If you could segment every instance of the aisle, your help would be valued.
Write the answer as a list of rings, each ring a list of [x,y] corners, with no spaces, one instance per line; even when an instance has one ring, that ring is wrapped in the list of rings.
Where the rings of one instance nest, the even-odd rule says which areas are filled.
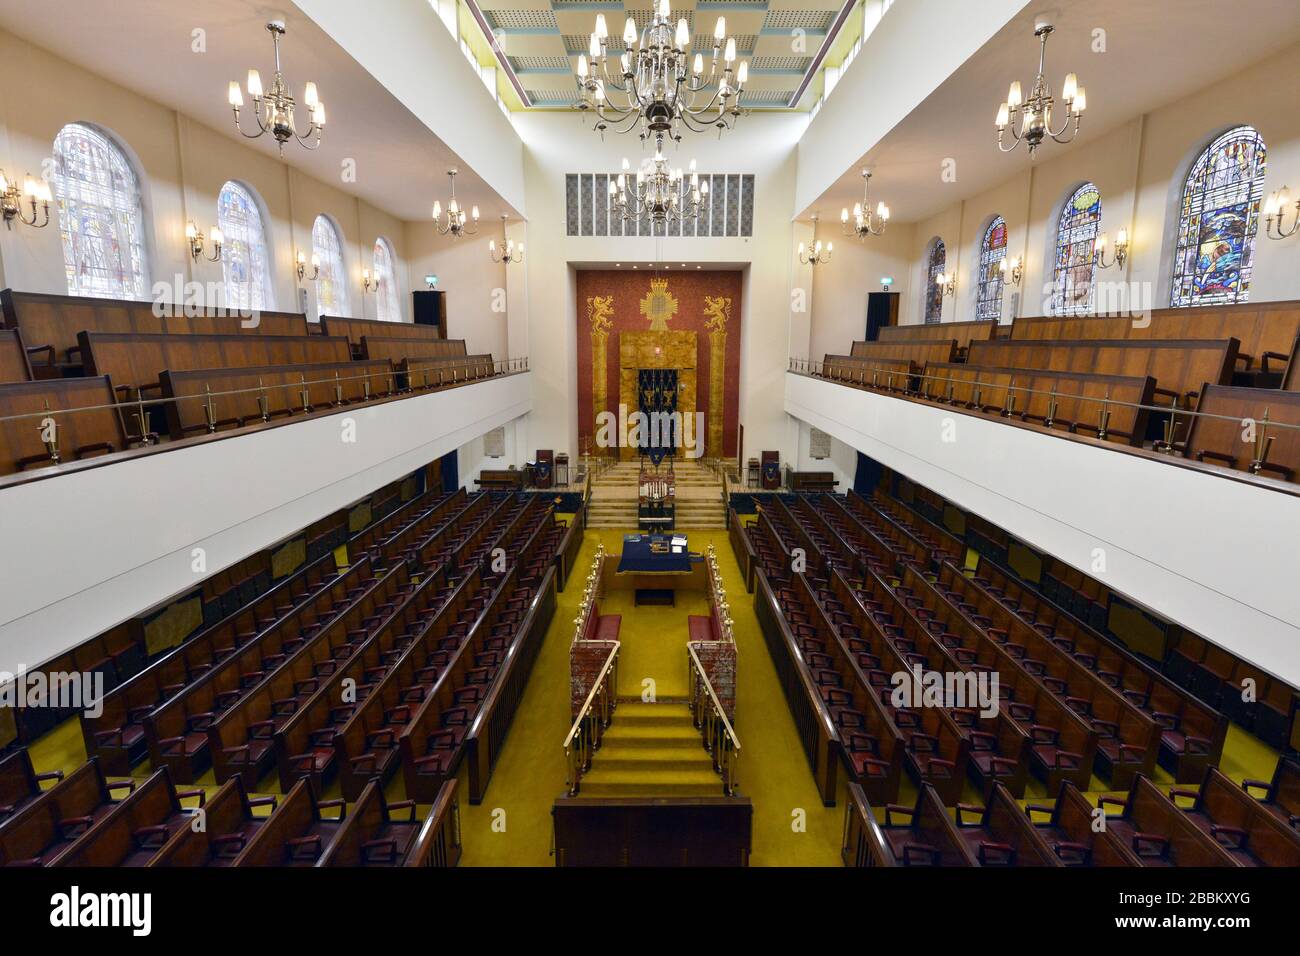
[[[740,791],[754,802],[753,865],[838,865],[843,809],[822,807],[765,644],[725,531],[690,531],[691,550],[704,551],[711,542],[717,550],[731,606],[738,649],[738,696],[736,728],[742,747],[739,776]],[[612,529],[588,529],[570,587],[563,594],[483,804],[473,808],[462,798],[463,866],[551,866],[551,804],[563,789],[565,771],[562,742],[569,726],[568,689],[568,652],[583,578],[600,539],[610,554],[619,553],[623,531]],[[619,694],[640,697],[643,679],[653,679],[660,700],[685,693],[685,651],[686,615],[708,612],[704,598],[679,600],[676,608],[632,608],[631,596],[612,595],[601,610],[623,615]]]

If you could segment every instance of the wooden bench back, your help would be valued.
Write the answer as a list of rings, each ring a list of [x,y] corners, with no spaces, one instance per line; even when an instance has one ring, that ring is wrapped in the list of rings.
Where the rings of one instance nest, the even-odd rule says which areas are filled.
[[[279,365],[244,368],[212,368],[162,372],[160,379],[163,397],[183,399],[166,405],[169,431],[173,439],[238,427],[396,394],[397,378],[390,361],[350,361],[304,365]]]
[[[0,384],[31,381],[32,377],[32,369],[19,331],[15,329],[0,329]]]
[[[405,322],[389,322],[377,320],[330,316],[323,316],[320,321],[325,335],[346,337],[353,346],[361,346],[363,338],[367,336],[397,339],[407,339],[423,341],[441,340],[439,327]]]
[[[281,866],[286,864],[285,854],[288,841],[306,835],[320,817],[308,780],[299,780],[235,860],[233,866]]]
[[[77,362],[78,336],[82,331],[185,335],[238,334],[300,336],[309,334],[309,328],[304,315],[298,313],[265,311],[248,318],[235,314],[220,314],[217,310],[205,309],[198,315],[157,316],[153,302],[30,293],[7,289],[0,292],[0,302],[5,327],[21,330],[28,347],[53,347],[55,362]]]
[[[490,352],[472,355],[460,355],[437,358],[405,358],[400,363],[401,370],[407,375],[407,386],[412,389],[431,387],[489,377],[494,374],[494,362]]]
[[[896,339],[889,341],[856,341],[852,343],[851,356],[855,358],[888,359],[898,361],[910,361],[918,365],[928,362],[953,362],[957,357],[957,340],[952,337],[939,341],[923,339]]]
[[[1065,318],[1038,317],[1017,319],[1011,327],[1012,339],[1086,340],[1091,339],[1238,339],[1241,354],[1249,357],[1255,367],[1262,367],[1264,355],[1272,355],[1274,363],[1284,362],[1291,353],[1300,334],[1300,301],[1251,303],[1199,308],[1170,308],[1153,310],[1149,322],[1128,316],[1088,316]]]
[[[165,768],[154,773],[107,814],[100,823],[76,841],[70,849],[59,857],[58,866],[91,867],[111,867],[120,865],[136,848],[135,833],[142,828],[160,825],[180,812],[180,805]]]
[[[346,338],[325,336],[221,335],[182,335],[82,332],[79,336],[87,375],[109,374],[119,392],[154,387],[164,369],[175,372],[199,369],[232,369],[284,365],[306,365],[350,362],[351,354]]]
[[[934,341],[939,342],[951,339],[955,339],[959,348],[964,349],[974,340],[985,340],[996,338],[999,326],[997,321],[980,321],[954,322],[929,325],[906,325],[881,327],[878,333],[878,342],[911,341]]]
[[[371,334],[365,334],[361,339],[362,357],[369,359],[387,359],[397,362],[403,359],[436,359],[440,358],[465,357],[467,354],[464,340],[427,339]]]
[[[110,378],[100,377],[54,379],[0,385],[0,420],[0,434],[0,475],[56,464],[43,439],[43,432],[55,437],[59,462],[126,450],[127,439]],[[44,411],[49,411],[55,426],[51,433],[43,427]],[[91,409],[87,411],[70,411],[78,408]]]
[[[1205,384],[1229,384],[1236,359],[1239,343],[1234,339],[1210,340],[1148,340],[1144,341],[1104,340],[1031,341],[1011,339],[971,343],[967,360],[969,364],[987,367],[1032,369],[1126,376],[1152,376],[1159,390],[1179,396],[1180,403],[1198,393]]]
[[[898,390],[910,389],[912,379],[919,367],[910,359],[872,358],[826,354],[823,363],[823,376],[832,380]]]
[[[1267,443],[1264,464],[1255,472],[1263,476],[1290,481],[1300,480],[1300,392],[1209,385],[1200,396],[1196,408],[1197,413],[1181,430],[1186,435],[1184,450],[1187,457],[1240,470],[1251,470],[1252,462],[1263,449],[1261,441]],[[1254,423],[1253,429],[1244,424],[1248,419]]]

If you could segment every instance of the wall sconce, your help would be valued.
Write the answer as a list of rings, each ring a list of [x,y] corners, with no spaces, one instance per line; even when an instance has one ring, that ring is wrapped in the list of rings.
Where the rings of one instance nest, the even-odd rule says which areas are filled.
[[[1017,257],[1009,260],[1004,258],[1000,264],[1000,269],[1004,283],[1009,281],[1012,285],[1019,286],[1023,277],[1023,264],[1021,258]]]
[[[1282,240],[1288,238],[1300,230],[1300,198],[1294,202],[1294,216],[1292,226],[1288,229],[1283,228],[1283,218],[1286,211],[1286,207],[1291,201],[1288,187],[1284,187],[1270,196],[1265,205],[1265,232],[1269,239]]]
[[[1126,229],[1120,229],[1117,234],[1114,253],[1110,262],[1106,261],[1105,255],[1109,240],[1108,235],[1104,233],[1095,240],[1095,260],[1100,268],[1105,269],[1115,266],[1123,267],[1128,257],[1129,243],[1129,237]]]
[[[297,255],[297,275],[300,280],[306,279],[306,267],[307,259],[300,250]],[[312,273],[308,281],[316,281],[319,276],[319,271],[320,261],[318,255],[313,254],[311,258],[312,269]]]
[[[936,276],[936,284],[939,288],[941,292],[941,297],[945,296],[950,297],[954,296],[957,283],[957,275],[955,271],[952,273],[941,273]]]
[[[37,180],[27,174],[21,191],[16,181],[11,183],[0,169],[0,207],[6,227],[11,230],[13,218],[18,218],[20,222],[39,229],[49,224],[49,205],[52,200],[52,195],[48,183],[44,180]],[[24,201],[29,202],[31,209],[30,221],[22,211]],[[38,223],[38,202],[43,207],[44,219]]]
[[[814,266],[820,264],[825,264],[829,262],[833,251],[833,242],[828,242],[823,248],[823,243],[815,238],[819,217],[815,214],[812,218],[813,226],[813,245],[811,250],[807,250],[804,243],[800,242],[797,249],[798,258],[801,264]]]
[[[213,247],[213,255],[204,257],[205,238],[204,234],[198,230],[193,221],[187,222],[185,233],[192,259],[197,261],[202,257],[208,261],[215,262],[221,260],[224,237],[220,228],[214,225],[211,231],[211,240]]]
[[[380,280],[377,276],[373,278],[369,269],[363,269],[362,276],[363,293],[377,292],[380,284]]]

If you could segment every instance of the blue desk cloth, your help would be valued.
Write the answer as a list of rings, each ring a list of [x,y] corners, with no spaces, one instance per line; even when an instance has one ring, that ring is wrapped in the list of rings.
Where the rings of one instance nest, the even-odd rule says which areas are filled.
[[[632,572],[638,573],[673,572],[678,573],[691,572],[692,564],[703,560],[702,555],[687,551],[680,553],[653,553],[651,549],[652,542],[662,542],[666,545],[671,542],[671,536],[654,534],[624,535],[622,552],[617,570],[621,573]]]

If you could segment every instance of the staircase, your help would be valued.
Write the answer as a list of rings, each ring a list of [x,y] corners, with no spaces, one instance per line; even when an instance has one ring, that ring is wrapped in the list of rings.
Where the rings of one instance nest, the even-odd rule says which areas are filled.
[[[581,778],[580,795],[585,797],[722,796],[722,778],[714,771],[711,756],[704,750],[699,730],[694,727],[688,704],[667,702],[645,703],[638,700],[618,703],[612,723],[604,732],[600,749],[595,753],[591,767]]]
[[[721,529],[725,527],[726,511],[722,496],[724,487],[711,471],[697,462],[689,459],[674,462],[676,481],[676,530],[705,529]],[[589,527],[633,530],[637,529],[637,496],[640,465],[638,460],[618,462],[593,480],[591,497],[587,509],[587,522]]]

